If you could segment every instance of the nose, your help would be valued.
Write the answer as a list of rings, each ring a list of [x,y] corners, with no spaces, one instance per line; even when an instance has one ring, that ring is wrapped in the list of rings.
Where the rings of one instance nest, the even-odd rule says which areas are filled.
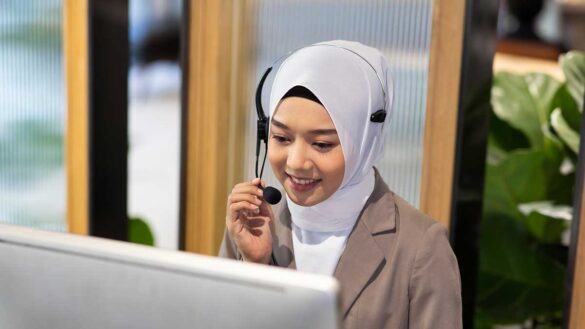
[[[297,142],[290,145],[287,160],[287,167],[294,172],[298,172],[310,169],[311,167],[311,162],[309,158],[307,153],[307,149],[303,143]]]

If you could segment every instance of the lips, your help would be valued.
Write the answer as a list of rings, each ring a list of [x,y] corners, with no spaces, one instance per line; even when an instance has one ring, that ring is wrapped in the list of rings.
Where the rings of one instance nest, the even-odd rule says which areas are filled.
[[[294,183],[304,185],[310,184],[315,182],[318,180],[310,179],[301,179],[291,176],[290,177],[291,179]]]
[[[310,190],[314,188],[320,183],[321,179],[317,179],[301,178],[292,176],[287,174],[287,182],[294,190],[299,191],[301,192]]]

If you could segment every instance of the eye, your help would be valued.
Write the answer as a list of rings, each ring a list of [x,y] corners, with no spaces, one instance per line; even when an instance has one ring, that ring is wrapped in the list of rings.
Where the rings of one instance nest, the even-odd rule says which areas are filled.
[[[332,146],[333,148],[333,144],[330,143],[316,142],[312,144],[318,148],[318,149],[322,150],[326,150],[331,148]]]
[[[278,142],[276,143],[285,143],[289,141],[288,138],[287,138],[283,136],[276,135],[272,135],[272,138]]]

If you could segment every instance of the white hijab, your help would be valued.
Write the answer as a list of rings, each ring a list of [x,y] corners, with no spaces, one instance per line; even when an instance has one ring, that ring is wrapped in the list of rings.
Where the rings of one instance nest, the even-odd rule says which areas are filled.
[[[344,178],[338,190],[327,199],[316,205],[309,207],[297,206],[287,195],[288,205],[293,222],[302,229],[317,232],[334,232],[352,228],[361,210],[374,188],[374,176],[373,167],[382,153],[384,140],[383,133],[384,127],[389,124],[392,110],[393,88],[391,77],[386,59],[377,49],[355,42],[336,40],[316,44],[297,50],[282,63],[275,76],[270,97],[270,117],[272,118],[277,106],[284,95],[294,86],[303,86],[315,94],[328,112],[337,130],[345,160]],[[370,115],[383,108],[388,112],[384,123],[370,122]]]

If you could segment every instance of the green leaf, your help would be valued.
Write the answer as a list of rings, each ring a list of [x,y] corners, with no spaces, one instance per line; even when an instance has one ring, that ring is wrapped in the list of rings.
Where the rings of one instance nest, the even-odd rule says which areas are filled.
[[[580,131],[581,121],[581,113],[574,99],[569,92],[566,84],[564,84],[558,91],[553,100],[552,107],[555,109],[560,108],[562,112],[563,116],[571,128],[576,131]]]
[[[583,100],[585,96],[585,53],[577,51],[571,51],[564,55],[561,55],[559,60],[562,71],[563,70],[566,80],[568,90],[575,100],[578,106],[579,111],[583,111]]]
[[[545,159],[542,165],[542,174],[547,180],[546,196],[540,200],[550,200],[558,204],[571,204],[573,199],[572,194],[572,189],[575,180],[574,173],[564,174],[561,171],[561,167],[564,161],[567,157],[567,152],[562,142],[547,130],[545,134],[543,151],[545,155]]]
[[[580,140],[579,133],[572,129],[564,118],[560,109],[557,108],[552,112],[551,117],[551,125],[556,132],[559,136],[562,141],[577,155],[579,151],[579,142]]]
[[[478,308],[484,314],[484,318],[491,318],[498,323],[520,323],[529,318],[537,315],[552,314],[562,309],[563,303],[564,268],[561,264],[542,251],[521,224],[512,219],[502,216],[485,216],[482,225],[482,235],[480,241],[480,263],[478,301]]]
[[[496,166],[488,164],[486,178],[486,205],[487,209],[497,209],[503,206],[515,210],[517,204],[546,199],[547,194],[546,177],[543,173],[545,165],[546,159],[544,151],[520,150],[510,153],[509,157]]]
[[[488,152],[488,156],[498,159],[504,158],[506,154],[511,151],[524,148],[526,149],[530,147],[530,144],[528,140],[522,132],[512,127],[506,122],[501,120],[495,115],[490,115],[490,126],[488,147],[490,147],[493,152]]]
[[[556,292],[542,285],[538,286],[528,284],[524,284],[520,282],[484,273],[480,273],[478,282],[480,289],[490,293],[486,295],[478,296],[477,312],[483,315],[484,326],[488,320],[491,328],[495,325],[503,325],[520,324],[526,322],[526,320],[537,317],[546,319],[546,322],[556,318],[558,313],[562,312],[562,308],[564,297],[562,293],[562,284],[554,286],[560,290]]]
[[[487,212],[507,215],[509,217],[522,220],[523,216],[518,210],[518,204],[546,200],[550,200],[558,204],[570,204],[572,199],[572,188],[574,180],[574,174],[564,176],[560,171],[560,167],[565,157],[562,144],[557,140],[546,136],[544,147],[540,150],[530,150],[522,149],[510,152],[506,158],[496,164],[488,162],[486,166],[486,177],[484,195],[484,208]]]
[[[154,237],[152,232],[146,221],[139,217],[129,218],[128,226],[129,232],[128,241],[134,243],[146,245],[151,246],[155,245]]]
[[[526,222],[526,226],[532,234],[539,242],[546,243],[553,243],[557,244],[561,243],[561,239],[562,233],[566,230],[568,226],[568,222],[557,219],[552,218],[536,212],[534,212],[527,216]]]
[[[522,76],[504,72],[494,75],[494,81],[491,100],[494,113],[499,119],[522,132],[528,139],[532,148],[539,148],[543,146],[543,132],[547,129],[549,116],[553,109],[554,101],[558,91],[562,87],[562,83],[545,74],[539,73],[532,73]]]
[[[525,220],[525,226],[539,242],[546,243],[560,243],[562,234],[567,229],[572,218],[572,209],[570,206],[562,205],[556,205],[549,201],[540,201],[538,202],[527,203],[518,205],[519,210],[523,215],[527,216]]]

